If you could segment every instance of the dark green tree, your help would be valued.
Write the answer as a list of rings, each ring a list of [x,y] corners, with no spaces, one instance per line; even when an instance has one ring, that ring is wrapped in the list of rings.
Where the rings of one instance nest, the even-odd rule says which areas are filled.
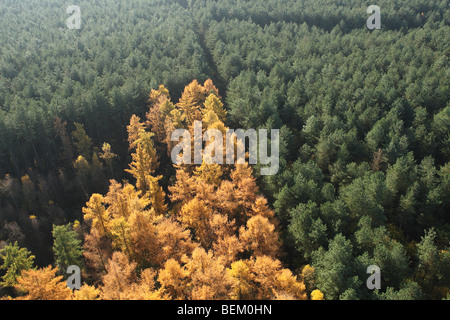
[[[5,287],[13,287],[17,282],[16,280],[20,275],[23,270],[32,269],[35,257],[25,248],[20,248],[17,242],[12,245],[10,244],[5,246],[0,252],[0,257],[3,261],[3,263],[0,267],[0,269],[5,270],[5,273],[2,278],[2,282],[0,282],[0,286]]]
[[[72,224],[68,224],[59,226],[53,225],[53,229],[52,233],[54,241],[53,246],[53,250],[55,257],[55,261],[60,271],[64,273],[67,268],[72,265],[75,265],[81,268],[83,250],[82,249],[82,241],[78,238],[78,234],[72,228]]]

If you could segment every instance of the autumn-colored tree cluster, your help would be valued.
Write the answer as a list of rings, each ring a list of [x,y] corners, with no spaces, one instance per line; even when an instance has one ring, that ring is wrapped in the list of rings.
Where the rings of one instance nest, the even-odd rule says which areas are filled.
[[[144,122],[134,114],[127,128],[129,147],[132,152],[132,161],[126,171],[134,178],[129,181],[110,181],[109,190],[105,195],[93,194],[83,209],[85,230],[78,224],[74,229],[84,236],[83,251],[84,261],[83,276],[91,285],[85,285],[73,293],[65,287],[57,268],[31,269],[24,271],[14,284],[21,294],[21,299],[195,299],[306,299],[306,289],[301,276],[297,276],[284,266],[279,259],[282,253],[277,220],[264,197],[260,195],[249,164],[223,166],[216,164],[188,165],[175,165],[176,175],[166,194],[160,183],[162,176],[156,174],[159,165],[158,154],[169,152],[172,147],[171,130],[182,127],[193,131],[193,122],[198,119],[207,125],[202,129],[215,128],[225,132],[226,113],[217,89],[209,79],[202,86],[195,80],[185,88],[178,104],[172,103],[168,90],[163,86],[151,91],[149,100],[150,109]],[[64,239],[72,239],[73,246],[77,246],[69,227],[58,229],[58,250],[64,247]],[[72,256],[67,251],[60,256]],[[35,283],[46,283],[42,287]]]
[[[247,164],[227,167],[214,164],[176,166],[175,182],[168,188],[168,197],[159,183],[161,176],[157,176],[158,161],[156,144],[166,146],[169,153],[172,146],[171,131],[178,127],[193,130],[193,121],[198,120],[208,125],[203,129],[214,128],[225,131],[226,113],[217,90],[210,79],[202,85],[195,80],[185,88],[178,104],[171,102],[168,90],[163,86],[151,91],[149,99],[150,109],[144,122],[138,116],[133,116],[128,127],[129,146],[132,151],[132,162],[127,170],[134,178],[134,183],[111,181],[107,195],[93,194],[83,211],[85,219],[91,221],[91,228],[85,238],[84,253],[87,265],[86,272],[97,284],[100,299],[270,299],[279,298],[306,299],[305,286],[289,269],[284,268],[278,259],[281,254],[281,244],[277,228],[277,221],[265,198],[260,195],[251,168]]]

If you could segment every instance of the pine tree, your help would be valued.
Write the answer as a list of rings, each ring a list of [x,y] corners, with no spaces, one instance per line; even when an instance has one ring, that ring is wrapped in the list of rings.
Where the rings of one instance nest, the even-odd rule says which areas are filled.
[[[57,116],[56,115],[53,125],[56,134],[60,139],[62,143],[63,147],[63,155],[62,157],[65,162],[69,163],[72,161],[73,157],[73,153],[72,146],[71,144],[69,135],[68,135],[66,127],[67,123],[62,121],[62,119]]]
[[[417,247],[418,264],[416,272],[416,277],[424,292],[437,298],[441,299],[444,297],[439,297],[439,288],[448,288],[450,283],[449,277],[450,257],[450,253],[444,250],[440,251],[436,246],[435,241],[437,235],[435,230],[432,228],[425,233]]]
[[[11,287],[17,284],[17,279],[20,275],[22,271],[27,270],[32,268],[34,262],[35,256],[30,253],[26,248],[20,248],[17,242],[12,245],[10,244],[5,246],[4,248],[0,250],[0,257],[3,261],[3,263],[0,267],[0,269],[6,271],[2,278],[2,282],[0,282],[0,286],[7,287]]]
[[[82,124],[78,123],[75,123],[76,130],[72,132],[72,135],[74,142],[78,155],[82,156],[86,159],[91,159],[89,158],[93,155],[92,154],[93,143],[91,139],[86,133],[84,128]]]
[[[55,255],[55,261],[58,268],[60,270],[63,272],[71,265],[75,265],[81,268],[81,260],[83,252],[81,244],[81,240],[78,237],[77,233],[72,229],[72,225],[70,224],[58,226],[53,225],[53,229],[52,233],[54,240],[53,247],[53,251]]]
[[[349,284],[351,284],[351,278],[355,276],[356,273],[354,269],[355,265],[353,254],[353,247],[350,241],[346,239],[343,235],[339,234],[329,243],[329,247],[327,251],[321,247],[312,254],[312,260],[315,271],[315,283],[317,287],[324,295],[326,299],[335,300],[349,288]]]

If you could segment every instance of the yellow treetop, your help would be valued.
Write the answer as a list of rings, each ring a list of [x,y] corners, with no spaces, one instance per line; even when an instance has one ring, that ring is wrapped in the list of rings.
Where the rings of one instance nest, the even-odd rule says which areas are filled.
[[[74,300],[99,300],[100,290],[96,289],[94,286],[90,286],[86,284],[84,284],[80,289],[75,291],[74,294]]]
[[[311,292],[311,300],[323,300],[324,296],[323,294],[320,290],[316,289]]]
[[[206,99],[204,103],[204,106],[202,110],[202,114],[205,115],[209,112],[214,112],[217,116],[220,121],[225,122],[227,114],[223,104],[218,97],[214,94],[210,94]]]
[[[110,216],[104,205],[104,198],[102,195],[94,193],[86,204],[86,208],[85,206],[82,210],[84,214],[84,220],[92,219],[92,228],[98,231],[102,235],[106,235],[109,231],[109,224]]]
[[[14,288],[19,292],[26,295],[18,297],[18,300],[68,300],[72,299],[72,292],[68,287],[62,276],[55,276],[58,269],[50,266],[37,270],[31,269],[23,271],[21,275],[17,280],[17,283]]]

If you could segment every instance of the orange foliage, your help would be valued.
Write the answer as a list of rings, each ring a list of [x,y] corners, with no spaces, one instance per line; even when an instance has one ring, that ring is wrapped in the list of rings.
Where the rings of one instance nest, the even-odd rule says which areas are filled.
[[[108,192],[105,196],[94,194],[83,209],[84,219],[92,221],[90,233],[85,236],[84,253],[87,263],[87,271],[106,272],[100,279],[87,272],[93,280],[101,283],[98,293],[94,287],[86,287],[77,294],[77,298],[92,299],[160,299],[302,299],[306,298],[304,284],[288,269],[284,269],[278,259],[281,255],[281,244],[277,230],[278,222],[264,197],[260,195],[252,167],[247,164],[233,166],[216,164],[186,165],[175,166],[176,172],[175,180],[168,186],[170,207],[165,202],[166,195],[159,183],[163,177],[154,175],[159,165],[157,158],[165,144],[169,153],[171,148],[170,135],[175,128],[192,129],[193,120],[201,120],[208,125],[202,129],[213,128],[225,132],[226,111],[220,99],[219,92],[209,78],[202,86],[195,80],[186,87],[178,103],[174,105],[166,88],[161,85],[158,90],[152,90],[149,96],[149,108],[144,125],[137,116],[132,116],[128,129],[128,140],[132,154],[132,162],[126,171],[135,179],[135,183],[111,181]]]
[[[18,292],[26,294],[18,298],[18,300],[67,300],[72,299],[72,292],[68,287],[62,276],[56,276],[58,269],[48,266],[48,267],[36,270],[32,269],[23,271],[21,275],[17,280],[17,284],[15,288]]]

